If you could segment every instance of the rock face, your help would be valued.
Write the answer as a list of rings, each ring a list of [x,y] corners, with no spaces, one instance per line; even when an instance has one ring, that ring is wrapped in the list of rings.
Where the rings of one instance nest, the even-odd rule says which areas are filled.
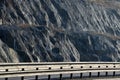
[[[3,25],[0,26],[0,62],[33,62],[66,61],[120,61],[120,5],[120,0],[1,0],[0,3],[0,16],[3,20]]]
[[[18,56],[16,52],[12,49],[10,48],[0,40],[0,61],[3,62],[19,62]]]

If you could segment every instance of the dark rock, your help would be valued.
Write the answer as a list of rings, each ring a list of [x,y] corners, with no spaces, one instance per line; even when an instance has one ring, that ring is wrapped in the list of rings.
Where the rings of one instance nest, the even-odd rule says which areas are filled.
[[[3,62],[47,62],[52,61],[56,62],[61,61],[120,61],[120,22],[120,5],[119,7],[120,1],[118,0],[0,0],[0,15],[3,19],[3,25],[0,25],[0,61]]]

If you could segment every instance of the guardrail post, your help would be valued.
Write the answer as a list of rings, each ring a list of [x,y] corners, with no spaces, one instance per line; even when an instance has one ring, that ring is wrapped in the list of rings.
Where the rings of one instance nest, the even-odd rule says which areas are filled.
[[[115,76],[115,71],[113,71],[113,76]]]
[[[5,78],[5,80],[8,80],[8,78]]]
[[[92,75],[91,71],[90,73],[89,71],[89,77],[93,76]]]
[[[8,72],[8,69],[4,70],[7,72]],[[5,80],[8,80],[8,78],[5,78]]]
[[[21,80],[24,80],[24,76],[23,77],[22,75]],[[24,68],[22,68],[22,71],[24,71]]]
[[[80,78],[82,78],[83,74],[84,73],[80,73]]]
[[[35,80],[38,80],[38,75],[36,75],[35,78]],[[39,68],[36,68],[36,70],[39,70]]]
[[[52,79],[51,78],[51,75],[48,75],[48,80]],[[51,67],[49,67],[49,70],[51,70]]]
[[[62,80],[62,74],[60,74],[60,80]]]
[[[70,79],[74,78],[73,77],[73,73],[70,74]]]
[[[70,79],[74,78],[73,77],[73,73],[70,74]],[[71,69],[73,69],[73,66],[71,66]]]
[[[108,72],[106,72],[105,75],[108,76]]]
[[[100,72],[98,72],[98,77],[100,77]]]
[[[62,80],[62,74],[60,74],[60,80]],[[63,69],[63,67],[60,67],[60,69]]]
[[[52,79],[51,78],[51,75],[48,75],[48,80]]]

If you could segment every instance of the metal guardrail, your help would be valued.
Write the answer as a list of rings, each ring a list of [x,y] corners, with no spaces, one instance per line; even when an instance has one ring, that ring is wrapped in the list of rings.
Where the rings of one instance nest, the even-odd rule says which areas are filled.
[[[0,66],[0,78],[5,78],[5,80],[8,80],[9,77],[21,77],[21,80],[24,80],[24,77],[27,76],[36,76],[35,79],[36,80],[38,80],[38,75],[48,75],[48,80],[50,80],[51,76],[49,75],[53,75],[58,74],[60,75],[60,79],[62,79],[62,75],[66,74],[70,74],[70,78],[72,78],[74,73],[80,73],[80,77],[82,78],[82,74],[85,73],[89,73],[89,77],[93,76],[92,75],[92,72],[97,72],[97,76],[99,77],[101,72],[105,72],[107,77],[108,73],[109,72],[113,72],[113,76],[115,76],[117,71],[120,71],[120,63],[118,62],[48,62],[42,63],[42,62],[40,63],[1,63]]]

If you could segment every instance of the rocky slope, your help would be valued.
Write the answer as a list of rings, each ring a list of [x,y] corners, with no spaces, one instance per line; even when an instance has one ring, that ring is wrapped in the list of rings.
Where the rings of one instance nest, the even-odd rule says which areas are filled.
[[[0,3],[0,16],[3,20],[3,25],[0,26],[0,62],[35,62],[42,61],[40,62],[51,61],[120,61],[120,8],[119,3],[120,5],[120,0],[1,0]]]

